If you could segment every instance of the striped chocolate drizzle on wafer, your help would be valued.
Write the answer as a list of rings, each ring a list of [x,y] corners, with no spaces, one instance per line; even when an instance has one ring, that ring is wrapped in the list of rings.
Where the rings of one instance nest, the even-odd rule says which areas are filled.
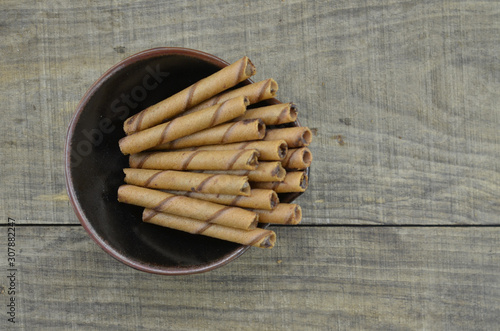
[[[288,166],[290,162],[295,156],[299,151],[300,154],[301,150],[300,148],[298,149],[293,150],[293,151],[290,155],[285,158],[287,159],[283,161],[283,165],[284,167]]]
[[[220,141],[221,144],[225,144],[229,139],[231,137],[232,131],[234,131],[238,126],[243,125],[248,125],[253,123],[256,121],[260,122],[257,124],[260,125],[262,121],[258,119],[248,119],[236,122],[235,122],[228,127],[222,136],[221,140]],[[257,128],[260,132],[260,127],[261,126],[257,126]],[[248,142],[252,144],[252,141]],[[265,131],[265,126],[264,129]],[[258,134],[261,135],[260,133]]]
[[[209,223],[210,223],[217,219],[221,215],[229,210],[232,207],[226,206],[223,208],[222,208],[216,212],[206,219],[206,222]]]
[[[149,154],[143,155],[137,165],[136,168],[142,168],[145,163],[145,162],[154,154],[150,153]]]
[[[181,166],[181,170],[187,170],[189,164],[197,154],[199,154],[200,151],[194,151],[196,152],[192,152],[190,156],[183,162]]]
[[[239,122],[234,122],[226,131],[222,137],[221,142],[224,143],[226,142],[229,136],[231,131],[236,127],[237,127],[238,123]]]
[[[192,101],[194,93],[199,83],[199,81],[198,81],[192,85],[191,86],[188,91],[188,93],[186,99],[185,107],[183,108],[187,109],[190,108]]]
[[[180,196],[173,195],[168,197],[163,200],[153,208],[150,209],[152,209],[159,212],[163,210],[168,203],[172,202],[173,199],[178,198],[183,198]]]
[[[166,139],[168,132],[169,129],[171,125],[174,121],[170,121],[165,127],[163,131],[157,144],[158,145],[162,144]]]
[[[291,224],[294,218],[294,216],[296,212],[294,211],[287,219],[284,224],[287,224],[285,225]]]
[[[233,85],[235,85],[239,83],[241,81],[245,74],[245,70],[247,66],[247,62],[250,62],[249,58],[247,61],[242,61],[242,62],[238,71],[238,74]]]
[[[252,239],[247,245],[253,246],[254,245],[264,238],[270,234],[268,232],[264,232]],[[265,245],[264,247],[266,247]]]
[[[156,215],[159,213],[151,209],[145,209],[144,213],[143,214],[143,221],[147,222],[148,221]]]
[[[218,103],[222,96],[222,94],[219,94],[219,95],[213,98],[211,103],[210,101],[207,105],[208,106],[212,106]]]
[[[227,101],[222,103],[217,107],[217,108],[213,115],[209,125],[209,127],[211,127],[217,123],[218,119],[219,116],[221,112],[226,105]]]
[[[288,117],[289,117],[288,114],[290,114],[290,109],[291,105],[287,105],[281,112],[280,114],[276,119],[274,123],[275,124],[279,124],[285,122]]]
[[[228,164],[227,169],[232,169],[232,168],[237,160],[246,152],[246,150],[242,150],[234,156],[233,157]]]
[[[236,196],[229,204],[233,206],[235,206],[242,197],[243,199],[243,196]]]
[[[245,149],[245,147],[246,147],[252,143],[254,141],[247,141],[249,142],[245,142],[241,143],[238,149]]]
[[[131,118],[130,117],[129,123],[135,123],[134,127],[132,131],[132,132],[136,132],[140,130],[140,127],[142,124],[143,119],[146,113],[149,109],[145,109]]]
[[[215,178],[219,176],[220,175],[215,174],[213,175],[212,175],[203,180],[194,190],[194,191],[198,192],[202,191],[203,187],[207,184],[206,183]]]
[[[222,92],[217,95],[206,101],[197,106],[195,109],[198,110],[197,108],[201,108],[201,109],[210,107],[215,105],[218,104],[221,99],[224,95],[226,93]]]
[[[271,80],[267,80],[269,81],[265,84],[263,86],[259,92],[259,94],[257,100],[254,101],[257,102],[263,99],[267,89],[272,83],[272,81]]]
[[[149,186],[154,179],[160,175],[163,171],[158,171],[147,179],[144,184],[145,187],[149,187]]]
[[[196,231],[190,232],[193,234],[202,234],[204,232],[214,224],[209,223],[205,223],[201,225],[200,228],[195,230]]]

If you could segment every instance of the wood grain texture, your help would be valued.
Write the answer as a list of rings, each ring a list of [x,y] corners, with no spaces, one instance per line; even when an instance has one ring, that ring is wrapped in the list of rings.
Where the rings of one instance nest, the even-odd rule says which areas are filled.
[[[81,227],[18,227],[17,235],[18,255],[17,330],[104,330],[340,330],[454,330],[493,330],[500,322],[500,229],[495,227],[437,227],[417,228],[395,227],[275,227],[279,240],[274,250],[252,249],[229,265],[204,274],[171,277],[152,275],[132,269],[112,259],[92,242]],[[4,289],[1,297],[5,297],[6,276],[0,282]],[[6,270],[6,261],[0,259],[0,270]],[[6,320],[2,315],[0,327],[5,330]]]
[[[120,60],[141,50],[158,46],[181,46],[203,50],[232,62],[247,54],[259,68],[255,79],[275,78],[280,83],[279,100],[296,102],[302,123],[314,129],[317,134],[311,148],[315,158],[309,192],[299,199],[307,224],[497,224],[500,211],[499,174],[500,146],[500,116],[497,110],[500,99],[500,5],[496,2],[450,1],[439,2],[373,1],[203,1],[131,1],[115,2],[3,1],[0,5],[0,30],[2,37],[0,48],[0,98],[3,120],[0,126],[0,150],[2,157],[0,176],[0,223],[10,216],[24,223],[78,223],[65,194],[62,155],[67,126],[77,104],[88,87],[105,71]]]
[[[500,3],[483,1],[307,1],[303,0],[249,1],[80,1],[76,2],[8,0],[0,2],[0,101],[3,118],[0,124],[0,225],[12,216],[18,225],[16,234],[18,330],[154,330],[242,330],[250,329],[277,330],[493,330],[500,324],[500,133]],[[92,83],[112,65],[139,51],[160,46],[179,46],[202,50],[232,62],[246,55],[258,66],[255,81],[273,77],[279,84],[278,100],[297,103],[301,123],[312,128],[316,135],[310,148],[314,156],[309,190],[296,201],[302,206],[304,218],[300,227],[275,227],[279,240],[272,250],[251,249],[233,263],[205,274],[177,277],[151,275],[131,269],[110,258],[84,233],[64,192],[63,149],[67,127],[79,100]],[[0,256],[0,303],[7,304],[7,259]],[[6,226],[0,226],[0,246],[7,248]],[[5,313],[0,313],[0,330],[9,328]]]

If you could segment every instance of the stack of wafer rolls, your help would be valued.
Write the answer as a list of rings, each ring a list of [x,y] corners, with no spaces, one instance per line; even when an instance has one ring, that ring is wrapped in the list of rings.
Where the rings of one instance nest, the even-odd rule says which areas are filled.
[[[119,144],[121,150],[123,154],[131,154],[140,152],[151,148],[205,129],[226,122],[239,116],[246,112],[246,107],[249,103],[248,99],[242,95],[228,100],[220,104],[209,107],[192,114],[180,117],[159,125],[132,134],[120,139]]]
[[[130,134],[155,126],[208,99],[213,97],[223,91],[230,88],[256,74],[256,68],[246,56],[236,62],[201,80],[179,92],[156,104],[143,110],[137,114],[125,120],[124,127],[125,134]],[[228,100],[230,98],[225,98],[224,101]],[[214,105],[221,102],[211,104]]]
[[[250,104],[255,104],[261,101],[269,99],[275,97],[278,90],[278,86],[277,82],[273,79],[267,79],[262,81],[244,86],[240,88],[225,92],[215,96],[203,102],[183,113],[182,116],[198,111],[204,108],[218,104],[235,97],[241,96],[245,96],[249,98]]]
[[[247,176],[239,176],[224,174],[208,174],[191,172],[187,172],[171,170],[156,170],[144,169],[124,168],[125,178],[125,183],[148,188],[170,190],[179,190],[200,193],[250,196],[251,191]]]
[[[288,154],[288,144],[283,140],[271,140],[269,141],[258,140],[254,141],[245,141],[238,143],[233,143],[202,146],[196,146],[188,148],[180,149],[178,151],[212,150],[234,150],[253,149],[257,150],[259,154],[258,159],[261,161],[283,161]],[[298,162],[300,155],[298,155],[293,158],[294,162]]]
[[[161,144],[153,148],[155,150],[162,150],[179,149],[197,147],[209,145],[228,144],[238,142],[245,142],[249,140],[259,140],[265,137],[266,131],[266,125],[259,119],[249,119],[220,125],[207,129],[198,132],[173,141]],[[181,117],[177,120],[181,120],[185,117]]]
[[[272,249],[276,240],[276,233],[257,224],[295,225],[301,222],[303,212],[298,204],[279,202],[289,194],[299,194],[308,188],[308,170],[312,161],[312,154],[309,146],[312,140],[312,132],[308,127],[297,126],[298,111],[296,105],[290,102],[265,101],[276,96],[278,85],[272,78],[238,87],[239,83],[255,74],[256,68],[247,56],[124,121],[125,136],[119,142],[120,151],[129,158],[129,167],[124,169],[124,184],[118,188],[118,200],[123,203],[144,207],[142,220],[147,223],[191,233],[197,235],[204,235],[245,245]]]

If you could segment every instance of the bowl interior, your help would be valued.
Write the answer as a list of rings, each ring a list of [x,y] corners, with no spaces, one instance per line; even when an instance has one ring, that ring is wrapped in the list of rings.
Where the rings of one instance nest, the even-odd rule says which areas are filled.
[[[144,271],[163,274],[182,274],[206,271],[225,264],[243,253],[248,247],[203,236],[198,236],[145,223],[141,221],[142,208],[117,202],[117,188],[124,183],[123,168],[128,167],[128,157],[121,154],[117,141],[124,136],[123,123],[126,118],[168,97],[226,66],[226,62],[211,55],[193,50],[170,48],[160,48],[139,53],[119,63],[103,75],[88,91],[79,105],[68,131],[66,146],[66,177],[69,196],[78,217],[92,238],[109,254],[128,265]],[[282,196],[283,201],[293,200],[292,196]],[[268,100],[266,104],[278,103],[278,100]]]

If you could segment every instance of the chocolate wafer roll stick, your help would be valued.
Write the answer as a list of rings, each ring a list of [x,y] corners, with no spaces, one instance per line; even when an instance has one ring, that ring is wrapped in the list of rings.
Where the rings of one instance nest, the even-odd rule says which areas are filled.
[[[238,96],[246,96],[250,99],[250,104],[254,104],[267,99],[273,98],[278,90],[278,84],[273,78],[250,84],[239,88],[222,93],[209,99],[190,109],[182,115],[197,111],[204,108],[223,102],[231,98]]]
[[[295,148],[308,146],[312,140],[312,133],[310,129],[306,127],[291,127],[287,128],[270,129],[266,131],[266,135],[263,140],[271,140],[284,139],[287,143],[289,148]]]
[[[248,177],[244,176],[238,176],[223,174],[209,174],[169,170],[159,170],[124,168],[125,183],[139,186],[156,189],[188,191],[215,194],[241,195],[250,196],[250,186],[248,182]]]
[[[168,122],[141,131],[124,137],[119,142],[119,148],[124,155],[137,153],[168,142],[228,121],[245,113],[248,100],[245,96],[241,96],[225,101],[225,102],[199,111],[199,112],[176,118]]]
[[[208,170],[203,173],[221,174],[223,173],[228,174],[242,176],[248,176],[249,181],[256,182],[268,182],[283,181],[285,178],[286,172],[279,161],[271,161],[269,162],[259,162],[258,166],[253,170],[232,170],[222,172],[220,171],[212,171]]]
[[[212,223],[232,227],[244,229],[251,229],[255,228],[258,221],[258,217],[256,213],[240,208],[222,205],[206,201],[183,196],[178,196],[161,191],[130,185],[121,185],[118,190],[118,201],[152,209],[158,212],[164,212],[180,216],[188,217],[208,223]]]
[[[269,189],[252,189],[250,192],[250,196],[240,196],[217,194],[208,194],[192,192],[176,191],[168,191],[168,193],[179,195],[183,195],[197,199],[209,201],[220,204],[245,208],[249,208],[263,210],[273,210],[279,202],[278,194],[274,191]]]
[[[276,235],[273,231],[265,229],[257,228],[250,230],[243,230],[205,222],[190,218],[167,214],[163,213],[159,213],[150,209],[145,209],[143,213],[143,221],[149,223],[194,234],[199,234],[240,244],[262,248],[272,248],[276,240]]]
[[[208,151],[154,152],[146,152],[130,155],[129,162],[131,168],[155,169],[160,170],[254,170],[258,164],[258,152],[255,150],[228,150],[226,151]]]
[[[259,161],[279,161],[283,159],[287,154],[288,148],[286,142],[283,140],[275,140],[273,141],[247,141],[236,143],[217,145],[212,145],[196,147],[187,148],[182,150],[226,150],[249,149],[256,149],[259,153]]]
[[[285,103],[283,104],[279,104],[268,106],[251,109],[247,110],[244,115],[241,116],[234,120],[250,119],[259,118],[267,125],[276,125],[294,122],[297,118],[297,110],[296,106],[292,103]]]
[[[312,159],[312,154],[307,147],[301,147],[303,148],[291,149],[289,150],[286,156],[282,161],[282,164],[285,169],[304,169],[310,166]]]
[[[261,139],[265,136],[266,127],[260,119],[252,119],[250,120],[246,120],[219,125],[184,137],[155,147],[154,150],[176,149],[180,149],[188,147],[221,144]],[[199,113],[197,112],[186,116],[185,117]],[[179,117],[178,119],[185,118],[183,117]],[[203,112],[204,110],[199,111]]]
[[[301,207],[296,204],[280,203],[272,210],[268,210],[250,209],[259,215],[259,223],[283,224],[284,225],[295,225],[301,222],[302,214]]]
[[[306,173],[302,171],[296,171],[294,172],[287,172],[287,173],[283,181],[279,182],[251,182],[250,184],[252,189],[260,188],[261,189],[270,189],[274,190],[278,193],[303,192],[305,191],[308,185],[308,178]]]
[[[164,100],[143,110],[137,114],[127,119],[124,123],[124,130],[126,134],[130,134],[155,126],[196,105],[203,101],[208,99],[221,92],[238,84],[256,73],[255,67],[247,57],[243,58],[211,75],[205,78]]]

